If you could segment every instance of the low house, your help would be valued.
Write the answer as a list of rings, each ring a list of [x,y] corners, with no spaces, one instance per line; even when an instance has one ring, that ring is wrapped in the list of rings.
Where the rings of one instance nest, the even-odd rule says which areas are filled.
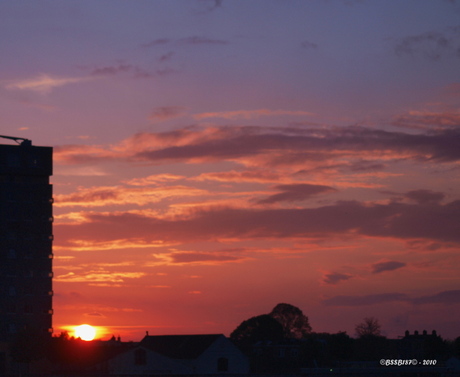
[[[249,363],[245,355],[224,335],[218,334],[214,335],[189,335],[145,336],[143,340],[132,348],[121,353],[107,361],[106,367],[109,373],[114,375],[141,374],[161,375],[166,374],[245,374],[249,372]]]

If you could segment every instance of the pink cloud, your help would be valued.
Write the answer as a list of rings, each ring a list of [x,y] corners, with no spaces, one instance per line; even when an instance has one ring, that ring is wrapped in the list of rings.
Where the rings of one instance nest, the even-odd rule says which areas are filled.
[[[454,127],[458,127],[460,124],[460,112],[438,112],[416,111],[411,111],[407,114],[401,115],[397,117],[392,121],[392,125],[408,128],[424,130],[422,129],[429,129],[435,127],[443,128]]]

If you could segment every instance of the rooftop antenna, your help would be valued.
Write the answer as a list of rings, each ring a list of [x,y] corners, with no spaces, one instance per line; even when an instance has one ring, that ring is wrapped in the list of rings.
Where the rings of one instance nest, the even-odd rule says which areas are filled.
[[[0,135],[0,138],[3,138],[13,140],[17,143],[21,145],[27,146],[31,146],[32,144],[31,140],[24,138],[19,137],[15,137]],[[22,142],[19,142],[20,141]]]

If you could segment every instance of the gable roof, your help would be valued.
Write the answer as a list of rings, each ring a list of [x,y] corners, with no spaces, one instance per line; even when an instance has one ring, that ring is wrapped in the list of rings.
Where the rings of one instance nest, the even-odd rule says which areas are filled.
[[[224,336],[221,334],[208,334],[204,335],[181,335],[145,336],[140,343],[140,345],[165,356],[176,359],[195,359],[199,356],[217,340],[218,338]]]

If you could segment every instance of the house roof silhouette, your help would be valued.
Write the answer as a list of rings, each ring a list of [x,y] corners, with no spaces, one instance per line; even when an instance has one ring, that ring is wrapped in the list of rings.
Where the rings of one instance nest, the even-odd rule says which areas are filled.
[[[140,345],[165,356],[175,359],[195,359],[199,356],[215,342],[219,337],[223,337],[223,334],[207,334],[203,335],[173,335],[145,336],[140,343]]]

